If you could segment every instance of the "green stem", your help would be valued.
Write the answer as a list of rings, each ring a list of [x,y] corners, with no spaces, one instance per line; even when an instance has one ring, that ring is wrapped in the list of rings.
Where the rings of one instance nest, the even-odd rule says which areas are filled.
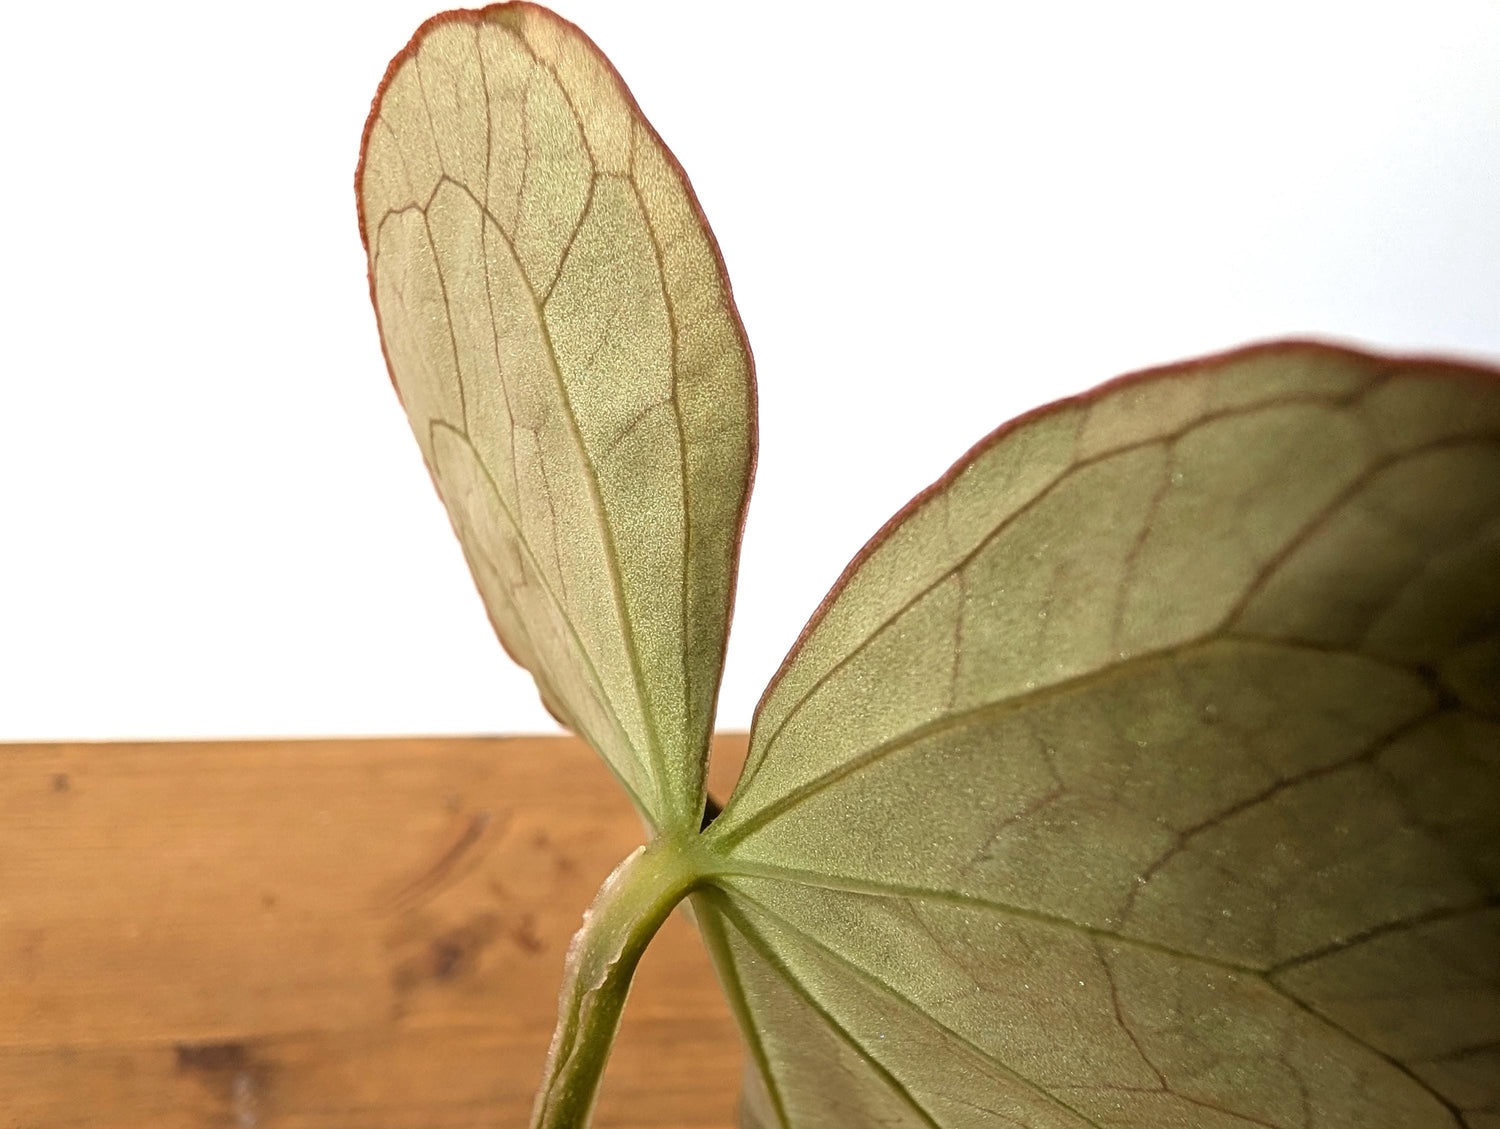
[[[584,1129],[588,1121],[637,964],[648,942],[676,905],[702,881],[706,870],[695,846],[663,838],[636,850],[605,880],[568,948],[558,1021],[531,1119],[532,1129]]]

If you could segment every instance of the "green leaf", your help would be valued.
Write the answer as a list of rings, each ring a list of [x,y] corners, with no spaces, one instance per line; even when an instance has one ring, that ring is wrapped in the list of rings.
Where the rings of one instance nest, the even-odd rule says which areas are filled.
[[[514,658],[532,672],[547,708],[597,747],[653,827],[676,835],[697,830],[703,803],[703,773],[730,612],[738,541],[754,455],[754,392],[750,358],[713,238],[682,172],[606,60],[580,31],[543,8],[517,4],[444,14],[426,23],[390,66],[367,122],[356,188],[372,294],[390,372],[496,631]]]
[[[1002,427],[894,519],[855,560],[803,634],[759,704],[745,775],[704,841],[723,863],[693,903],[761,1071],[745,1100],[744,1126],[1137,1127],[1485,1127],[1500,1125],[1500,386],[1492,372],[1288,342],[1125,379]]]
[[[639,955],[671,908],[688,897],[750,1051],[741,1117],[745,1129],[1167,1127],[1309,1129],[1500,1129],[1500,380],[1493,371],[1301,343],[1264,346],[1125,379],[1002,427],[892,521],[846,571],[777,674],[757,710],[745,774],[721,814],[698,836],[704,768],[754,448],[751,363],[713,240],[681,171],[594,45],[567,22],[525,3],[432,19],[391,66],[368,121],[357,187],[373,297],[392,376],[497,631],[555,713],[597,746],[659,836],[607,881],[569,952],[557,1029],[532,1123],[542,1129],[585,1125]]]

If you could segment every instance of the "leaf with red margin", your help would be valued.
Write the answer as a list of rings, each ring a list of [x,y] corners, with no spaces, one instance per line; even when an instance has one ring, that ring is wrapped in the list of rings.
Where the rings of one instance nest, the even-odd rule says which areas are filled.
[[[691,847],[754,445],[751,365],[715,247],[684,177],[596,49],[569,24],[526,4],[430,20],[390,69],[367,128],[358,189],[375,301],[390,369],[502,641],[534,673],[545,702],[595,743],[678,856],[661,866],[690,896],[751,1054],[741,1116],[746,1129],[1241,1126],[1334,1129],[1500,1125],[1500,386],[1492,371],[1292,341],[1127,378],[1001,427],[891,521],[849,567],[789,655],[758,707],[746,771],[723,812]],[[613,973],[640,954],[592,942],[586,925],[575,948],[539,1114],[583,1119],[596,1078],[568,1064],[595,1062],[624,1000]],[[609,937],[632,935],[631,905],[605,889]],[[629,892],[655,915],[671,908],[648,888]]]
[[[716,246],[685,176],[602,53],[574,26],[533,4],[508,4],[432,18],[390,65],[366,124],[356,188],[373,298],[388,366],[497,633],[513,657],[532,672],[547,708],[597,747],[654,828],[696,831],[702,811],[704,768],[731,607],[739,540],[755,452],[753,367]]]
[[[1500,379],[1477,367],[1384,358],[1311,343],[1279,343],[1128,378],[1000,428],[887,525],[845,572],[767,689],[756,714],[746,772],[704,841],[723,861],[711,887],[694,895],[698,918],[749,1036],[764,1088],[747,1090],[746,1126],[1106,1127],[1494,1128],[1500,1101],[1500,523]]]

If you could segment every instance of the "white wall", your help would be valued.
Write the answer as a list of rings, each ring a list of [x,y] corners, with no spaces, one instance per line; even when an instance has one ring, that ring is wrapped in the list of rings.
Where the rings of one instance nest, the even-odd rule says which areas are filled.
[[[987,430],[1020,410],[1125,370],[1271,335],[1318,333],[1383,345],[1500,358],[1500,7],[1492,3],[1223,5],[900,4],[737,3],[575,0],[563,8],[610,54],[690,173],[721,241],[759,364],[763,440],[720,722],[745,727],[762,684],[840,567],[887,515]],[[0,331],[0,738],[550,730],[530,686],[495,645],[386,378],[367,301],[350,183],[364,114],[386,62],[428,13],[427,0],[222,4],[108,1],[7,11]]]

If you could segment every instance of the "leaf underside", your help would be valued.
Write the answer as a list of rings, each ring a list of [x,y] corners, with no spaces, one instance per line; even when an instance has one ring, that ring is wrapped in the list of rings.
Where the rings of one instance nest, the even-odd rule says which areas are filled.
[[[533,674],[547,708],[598,749],[654,828],[697,830],[702,806],[703,772],[728,623],[737,548],[754,453],[754,394],[749,355],[714,243],[685,178],[603,56],[572,26],[529,4],[435,17],[392,64],[366,127],[357,191],[373,299],[391,374],[495,628],[513,657]]]
[[[1500,1128],[1500,381],[1488,370],[1285,342],[1132,377],[1002,427],[882,530],[836,585],[762,698],[741,783],[695,849],[713,861],[691,902],[750,1051],[741,1121],[747,1128],[902,1127]],[[597,747],[655,829],[679,838],[695,832],[754,441],[751,365],[714,244],[682,174],[598,50],[568,23],[526,4],[431,20],[392,65],[368,124],[358,188],[374,299],[391,372],[497,631],[557,715]]]
[[[762,1076],[746,1090],[747,1126],[1080,1126],[1471,1127],[1500,1126],[1500,381],[1464,367],[1396,362],[1326,347],[1288,343],[1132,378],[1035,414],[986,441],[887,528],[842,579],[761,700],[742,781],[707,835],[729,871],[694,907],[750,1035]]]

